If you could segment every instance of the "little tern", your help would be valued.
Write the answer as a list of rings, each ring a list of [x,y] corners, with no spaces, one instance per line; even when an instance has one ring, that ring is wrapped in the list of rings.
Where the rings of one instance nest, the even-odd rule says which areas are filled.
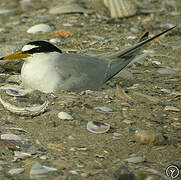
[[[27,43],[22,49],[22,50],[13,54],[0,58],[0,60],[7,60],[20,59],[25,60],[21,70],[21,76],[22,82],[24,87],[28,89],[37,90],[47,93],[52,93],[57,92],[60,90],[64,90],[80,92],[84,90],[99,90],[105,83],[111,79],[129,64],[138,54],[140,50],[140,47],[147,43],[171,30],[177,26],[174,26],[148,39],[148,32],[143,35],[138,43],[121,51],[115,53],[111,55],[105,55],[89,56],[67,53],[59,49],[55,46],[48,42],[44,41],[35,41]]]

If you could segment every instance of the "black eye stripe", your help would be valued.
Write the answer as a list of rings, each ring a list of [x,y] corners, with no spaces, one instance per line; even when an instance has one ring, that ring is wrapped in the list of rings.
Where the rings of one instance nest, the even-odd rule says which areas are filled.
[[[38,53],[45,52],[43,53],[53,52],[57,52],[62,53],[62,51],[55,46],[48,42],[44,41],[33,41],[35,42],[30,42],[26,45],[34,45],[35,47],[29,50],[25,51],[23,51],[23,53],[28,54]]]

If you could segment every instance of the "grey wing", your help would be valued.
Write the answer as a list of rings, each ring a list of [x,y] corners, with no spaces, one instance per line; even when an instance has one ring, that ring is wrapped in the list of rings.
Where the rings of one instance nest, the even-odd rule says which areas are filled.
[[[64,53],[60,55],[62,56],[60,61],[56,63],[57,68],[60,79],[59,82],[59,86],[62,89],[74,91],[78,91],[78,92],[89,89],[92,90],[96,90],[100,88],[103,84],[105,80],[106,72],[108,64],[107,62],[97,58],[88,56],[83,56],[75,54],[72,54]]]

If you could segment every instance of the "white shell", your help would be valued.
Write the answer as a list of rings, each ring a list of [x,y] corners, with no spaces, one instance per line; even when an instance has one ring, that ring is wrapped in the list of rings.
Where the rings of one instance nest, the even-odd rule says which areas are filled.
[[[1,136],[1,140],[11,140],[20,141],[23,139],[19,136],[14,134],[2,134]]]
[[[99,134],[107,132],[110,128],[110,125],[106,123],[93,121],[91,121],[87,123],[87,130],[93,133],[95,133]]]
[[[53,38],[48,41],[51,43],[56,44],[60,44],[62,42],[57,38]]]
[[[30,177],[41,177],[50,172],[57,171],[57,169],[56,168],[46,167],[48,166],[43,166],[38,162],[37,162],[33,164],[31,169],[30,172]]]
[[[145,161],[145,159],[143,157],[139,156],[135,157],[132,157],[124,160],[127,162],[130,163],[140,163]]]
[[[1,99],[1,98],[0,96],[0,101],[1,103],[4,107],[5,108],[11,112],[19,115],[26,116],[34,116],[39,115],[39,114],[44,112],[48,106],[49,102],[47,99],[42,105],[29,107],[18,107],[9,103],[8,103]]]
[[[14,85],[3,85],[5,86],[1,86],[0,89],[5,90],[6,90],[6,93],[11,96],[25,96],[29,93],[33,91],[30,89],[24,89],[20,86]]]
[[[63,120],[73,120],[73,117],[67,113],[65,112],[59,112],[58,115],[59,118]]]
[[[14,168],[16,169],[12,169],[7,172],[12,175],[16,174],[20,174],[20,173],[24,172],[25,169],[23,168]]]
[[[41,32],[44,33],[51,32],[52,30],[52,29],[49,25],[43,24],[38,24],[33,26],[27,30],[28,33],[32,33],[33,34]]]
[[[96,110],[98,110],[106,112],[112,112],[112,109],[108,107],[104,106],[100,107],[95,107]]]

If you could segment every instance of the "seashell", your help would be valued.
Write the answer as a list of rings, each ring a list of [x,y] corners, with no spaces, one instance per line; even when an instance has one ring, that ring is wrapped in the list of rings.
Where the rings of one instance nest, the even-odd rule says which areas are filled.
[[[19,136],[14,134],[2,134],[1,136],[1,140],[9,140],[20,141],[23,139]]]
[[[20,173],[24,172],[25,169],[23,168],[14,168],[16,169],[12,169],[7,172],[12,175],[16,174],[20,174]]]
[[[59,112],[58,115],[59,118],[63,120],[73,120],[73,117],[67,113],[65,112]]]
[[[108,8],[110,12],[111,18],[120,18],[132,16],[136,14],[136,8],[133,2],[131,2],[128,0],[104,0],[104,5]]]
[[[145,160],[143,157],[139,156],[135,157],[133,157],[125,159],[124,161],[128,162],[129,163],[136,163],[134,164],[144,162]]]
[[[0,15],[5,14],[3,15],[13,12],[12,10],[8,9],[0,9]]]
[[[34,90],[28,89],[24,89],[20,86],[12,85],[4,85],[6,86],[1,86],[0,89],[5,90],[6,90],[6,93],[11,96],[13,96],[20,97],[25,96],[29,93],[33,91]]]
[[[100,107],[95,107],[94,109],[106,112],[112,112],[112,109],[108,107],[104,106]]]
[[[164,110],[174,112],[180,112],[180,111],[177,107],[171,106],[165,106]]]
[[[99,134],[107,132],[110,128],[110,125],[106,123],[93,121],[91,121],[87,123],[87,130],[93,133],[95,133]]]
[[[27,32],[33,34],[41,32],[44,33],[51,32],[52,30],[52,29],[49,25],[45,24],[39,24],[35,25],[28,29]]]
[[[33,155],[30,153],[19,151],[14,151],[14,154],[16,158],[24,159],[25,158],[30,157]]]
[[[33,178],[37,177],[36,178],[45,176],[47,173],[57,171],[57,169],[56,168],[46,167],[48,166],[43,166],[38,162],[37,162],[33,164],[31,169],[30,172],[30,177],[35,177]]]
[[[60,14],[75,13],[85,13],[87,14],[92,13],[92,10],[88,10],[82,7],[77,4],[73,3],[60,3],[60,4],[50,9],[49,12],[51,14]]]
[[[159,68],[157,71],[158,73],[164,75],[170,74],[174,74],[177,72],[173,69],[169,68]]]
[[[57,38],[53,38],[49,40],[49,42],[54,44],[58,45],[62,42]]]
[[[18,107],[9,103],[8,103],[1,99],[1,95],[0,97],[0,101],[4,107],[5,108],[11,112],[19,115],[26,116],[34,116],[39,115],[39,114],[44,112],[48,106],[49,102],[47,99],[43,104],[39,106],[25,107]]]
[[[12,75],[8,77],[6,81],[6,82],[11,83],[15,83],[20,84],[21,82],[21,76],[19,75]]]
[[[135,134],[135,137],[136,141],[142,144],[149,145],[154,146],[152,145],[156,146],[165,145],[166,143],[166,138],[160,133],[153,132],[145,130],[137,130]]]

